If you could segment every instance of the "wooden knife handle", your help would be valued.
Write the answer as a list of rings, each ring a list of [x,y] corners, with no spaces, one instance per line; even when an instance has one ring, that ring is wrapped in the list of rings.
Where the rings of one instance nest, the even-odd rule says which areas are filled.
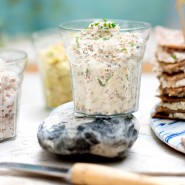
[[[160,180],[161,181],[154,179],[154,178],[143,175],[131,173],[119,170],[101,165],[90,164],[82,163],[77,163],[72,167],[71,172],[71,180],[73,184],[80,185],[168,185],[172,184],[175,185],[175,184],[168,181]]]

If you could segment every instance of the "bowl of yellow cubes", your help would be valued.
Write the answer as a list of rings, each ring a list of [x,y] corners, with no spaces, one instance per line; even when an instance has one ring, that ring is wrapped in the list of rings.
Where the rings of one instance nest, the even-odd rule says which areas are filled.
[[[36,57],[38,62],[39,69],[41,76],[43,86],[43,90],[47,109],[48,108],[54,108],[65,103],[72,101],[72,86],[70,74],[70,68],[68,59],[65,52],[64,45],[57,30],[53,29],[49,29],[49,30],[40,31],[33,34],[33,42],[36,49],[36,53],[37,53]]]

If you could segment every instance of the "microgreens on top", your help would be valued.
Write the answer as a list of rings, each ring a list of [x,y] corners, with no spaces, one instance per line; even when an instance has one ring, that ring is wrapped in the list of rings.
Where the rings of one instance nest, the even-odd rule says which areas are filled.
[[[105,30],[111,29],[117,27],[115,26],[119,26],[113,21],[108,21],[105,19],[100,20],[102,21],[99,20],[95,21],[88,26],[89,29],[97,27],[98,28]]]

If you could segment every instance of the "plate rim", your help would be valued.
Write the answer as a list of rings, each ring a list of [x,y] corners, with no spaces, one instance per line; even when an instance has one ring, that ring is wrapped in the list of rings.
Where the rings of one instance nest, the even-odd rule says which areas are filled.
[[[180,149],[175,147],[175,146],[170,143],[169,143],[162,139],[163,138],[159,136],[157,132],[155,132],[153,124],[152,125],[153,121],[151,120],[156,119],[163,120],[167,120],[171,121],[168,119],[154,118],[151,117],[150,120],[150,126],[152,129],[152,130],[159,140],[160,140],[164,143],[177,151],[182,153],[185,154],[185,148],[184,151],[180,150]]]

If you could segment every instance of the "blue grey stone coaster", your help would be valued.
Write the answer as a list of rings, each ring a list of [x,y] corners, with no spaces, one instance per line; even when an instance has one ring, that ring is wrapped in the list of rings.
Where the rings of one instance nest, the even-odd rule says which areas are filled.
[[[120,116],[108,118],[90,118],[86,117],[82,118],[77,118],[74,116],[73,103],[71,102],[55,108],[50,114],[43,122],[39,127],[37,136],[41,147],[47,151],[57,154],[65,155],[82,154],[89,154],[93,155],[106,157],[111,158],[120,158],[124,157],[126,152],[133,144],[137,138],[138,134],[139,127],[138,122],[134,116],[130,115],[126,117]]]

